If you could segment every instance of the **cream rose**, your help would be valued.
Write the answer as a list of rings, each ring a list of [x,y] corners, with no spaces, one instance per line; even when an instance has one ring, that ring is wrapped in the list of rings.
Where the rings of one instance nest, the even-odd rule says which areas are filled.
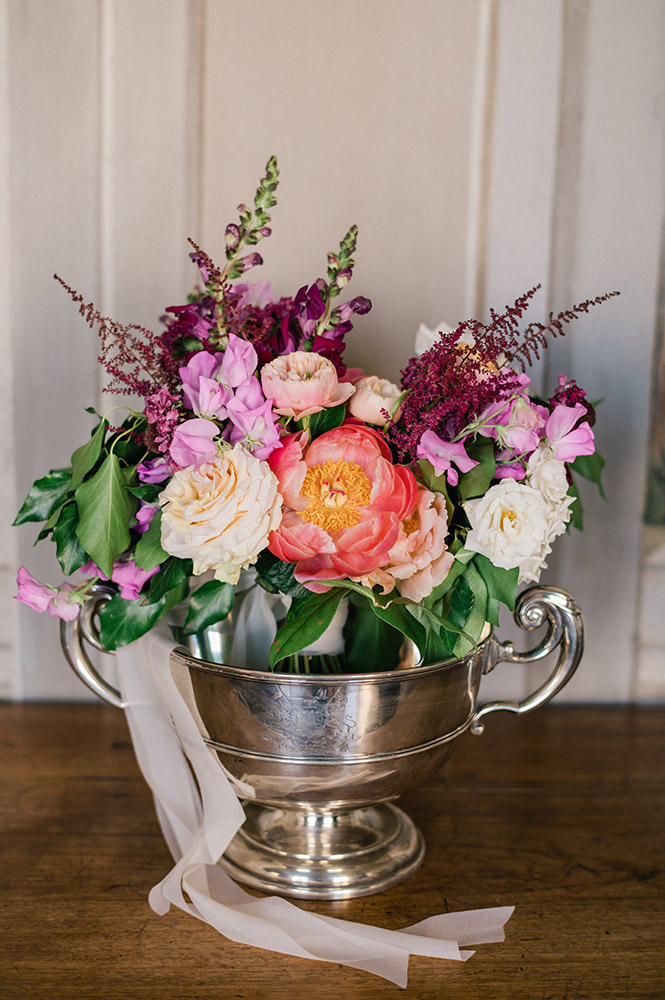
[[[340,383],[333,363],[328,359],[314,352],[296,351],[275,359],[264,366],[261,372],[261,382],[265,396],[273,400],[273,408],[276,413],[297,419],[343,403],[354,393],[354,386],[349,383]]]
[[[391,413],[401,393],[400,387],[388,380],[372,375],[363,377],[355,383],[356,391],[349,401],[348,409],[351,414],[361,420],[377,426],[385,426],[388,422]],[[399,409],[394,415],[394,420],[399,417]]]
[[[556,505],[565,499],[568,493],[568,483],[564,461],[557,460],[550,448],[541,445],[533,452],[528,461],[526,472],[528,483],[540,492],[548,503]]]
[[[552,513],[545,499],[539,491],[531,486],[511,479],[506,479],[489,489],[483,497],[467,502],[463,505],[472,526],[465,543],[466,548],[484,555],[496,566],[507,569],[519,568],[519,582],[536,582],[545,563],[545,558],[551,550],[550,543],[555,525]]]
[[[161,544],[165,552],[182,559],[192,558],[195,576],[212,569],[217,579],[234,584],[238,581],[241,570],[254,563],[262,550],[268,545],[268,535],[280,525],[282,514],[282,498],[278,491],[278,482],[267,462],[255,458],[240,444],[226,450],[211,463],[202,465],[197,469],[193,466],[177,471],[158,499],[162,509]]]

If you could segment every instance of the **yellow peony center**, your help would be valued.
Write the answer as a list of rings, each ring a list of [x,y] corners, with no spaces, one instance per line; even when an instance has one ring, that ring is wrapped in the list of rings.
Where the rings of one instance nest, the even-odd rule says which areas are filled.
[[[309,503],[301,514],[302,520],[314,523],[330,533],[351,527],[360,521],[359,507],[367,506],[370,502],[371,494],[371,482],[360,465],[343,460],[328,459],[325,463],[312,467],[306,474],[301,493],[309,499]]]

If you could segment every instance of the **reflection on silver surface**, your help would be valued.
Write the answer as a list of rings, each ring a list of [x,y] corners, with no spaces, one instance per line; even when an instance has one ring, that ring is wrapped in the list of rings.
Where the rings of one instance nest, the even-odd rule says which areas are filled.
[[[245,823],[221,862],[238,880],[267,891],[296,896],[335,899],[377,892],[408,877],[423,858],[423,839],[409,818],[390,801],[435,777],[458,736],[467,730],[482,733],[485,716],[494,711],[528,712],[545,703],[566,684],[579,663],[583,647],[582,617],[572,598],[564,591],[534,586],[520,596],[514,615],[519,627],[530,630],[546,624],[548,631],[540,643],[528,653],[515,653],[512,643],[499,643],[492,634],[464,659],[373,674],[310,676],[283,675],[222,665],[207,658],[223,656],[230,635],[219,628],[172,652],[170,669],[206,740],[230,775],[251,785],[256,794]],[[527,663],[540,659],[556,648],[559,660],[547,681],[523,702],[499,701],[480,706],[476,704],[481,678],[501,661]],[[121,704],[120,694],[108,688],[88,659],[82,640],[83,632],[77,621],[63,624],[63,649],[80,677],[105,700]],[[86,628],[90,629],[95,607],[85,617]]]

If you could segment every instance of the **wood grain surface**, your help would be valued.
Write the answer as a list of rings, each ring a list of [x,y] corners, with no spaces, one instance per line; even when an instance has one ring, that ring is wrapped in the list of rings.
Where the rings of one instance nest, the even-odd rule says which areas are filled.
[[[499,1000],[510,997],[532,1000],[650,1000],[665,997],[665,780],[665,708],[550,707],[520,719],[504,713],[491,716],[483,737],[463,736],[438,780],[403,797],[400,803],[422,829],[428,846],[424,865],[409,882],[377,896],[335,904],[301,903],[304,908],[398,929],[439,912],[515,903],[503,943],[482,945],[466,964],[412,957],[406,990],[360,971],[282,956],[227,941],[208,926],[175,909],[160,918],[149,909],[147,894],[172,866],[147,789],[137,769],[122,712],[91,704],[0,704],[0,740],[2,747],[2,898],[0,928],[0,995],[6,1000],[90,998],[146,1000],[272,1000],[315,996],[316,1000],[404,997],[420,1000]]]

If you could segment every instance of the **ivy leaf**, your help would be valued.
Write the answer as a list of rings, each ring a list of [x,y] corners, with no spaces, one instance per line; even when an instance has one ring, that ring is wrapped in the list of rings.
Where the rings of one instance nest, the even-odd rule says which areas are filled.
[[[131,601],[123,599],[118,593],[99,610],[100,642],[106,650],[111,651],[128,644],[150,631],[159,619],[172,605],[185,596],[181,589],[177,589],[164,596],[159,602],[152,604],[145,603],[143,596]]]
[[[57,558],[65,574],[69,576],[84,565],[88,560],[88,555],[81,545],[76,534],[76,530],[78,523],[78,512],[75,502],[72,500],[63,507],[59,518],[53,530],[53,538],[55,542]]]
[[[141,569],[150,570],[166,562],[169,558],[168,554],[164,551],[161,545],[161,511],[158,510],[149,525],[147,530],[141,536],[136,546],[134,557],[135,564]]]
[[[105,435],[109,422],[104,418],[100,422],[87,443],[76,450],[71,457],[72,467],[72,475],[71,488],[75,489],[82,483],[86,476],[95,466],[101,454]]]
[[[595,454],[578,456],[569,466],[572,471],[596,484],[602,499],[606,499],[602,484],[601,477],[605,462],[601,455],[597,452],[593,452]]]
[[[232,584],[211,580],[200,587],[189,599],[189,611],[185,622],[184,631],[186,635],[194,634],[225,619],[233,608],[235,589]]]
[[[466,473],[459,475],[459,490],[462,501],[481,496],[486,493],[494,476],[496,468],[494,453],[494,442],[488,438],[480,438],[467,448],[467,454],[479,464]]]
[[[308,598],[298,602],[297,611],[292,618],[289,614],[286,622],[278,631],[270,651],[270,669],[274,670],[278,662],[312,644],[319,638],[330,624],[344,594],[342,589],[333,588],[322,594],[311,594]]]
[[[508,570],[496,566],[485,556],[481,554],[476,554],[474,561],[477,569],[487,586],[489,596],[504,604],[512,611],[514,611],[518,583],[519,571],[518,567]]]
[[[307,598],[311,593],[296,580],[294,576],[295,564],[283,562],[271,553],[268,549],[264,549],[259,555],[255,566],[257,573],[257,581],[268,593],[282,593],[296,599]]]
[[[109,454],[95,474],[79,486],[75,494],[79,517],[77,536],[82,546],[107,577],[111,577],[114,560],[129,546],[130,540],[128,525],[134,509],[131,498],[123,486],[121,470],[117,456]]]
[[[161,599],[168,592],[187,583],[192,571],[192,561],[180,559],[176,557],[167,557],[165,562],[160,571],[151,578],[147,602],[153,604]]]
[[[69,491],[72,473],[72,469],[58,469],[50,471],[46,476],[34,482],[14,521],[14,526],[29,522],[37,522],[46,521],[63,503]]]

